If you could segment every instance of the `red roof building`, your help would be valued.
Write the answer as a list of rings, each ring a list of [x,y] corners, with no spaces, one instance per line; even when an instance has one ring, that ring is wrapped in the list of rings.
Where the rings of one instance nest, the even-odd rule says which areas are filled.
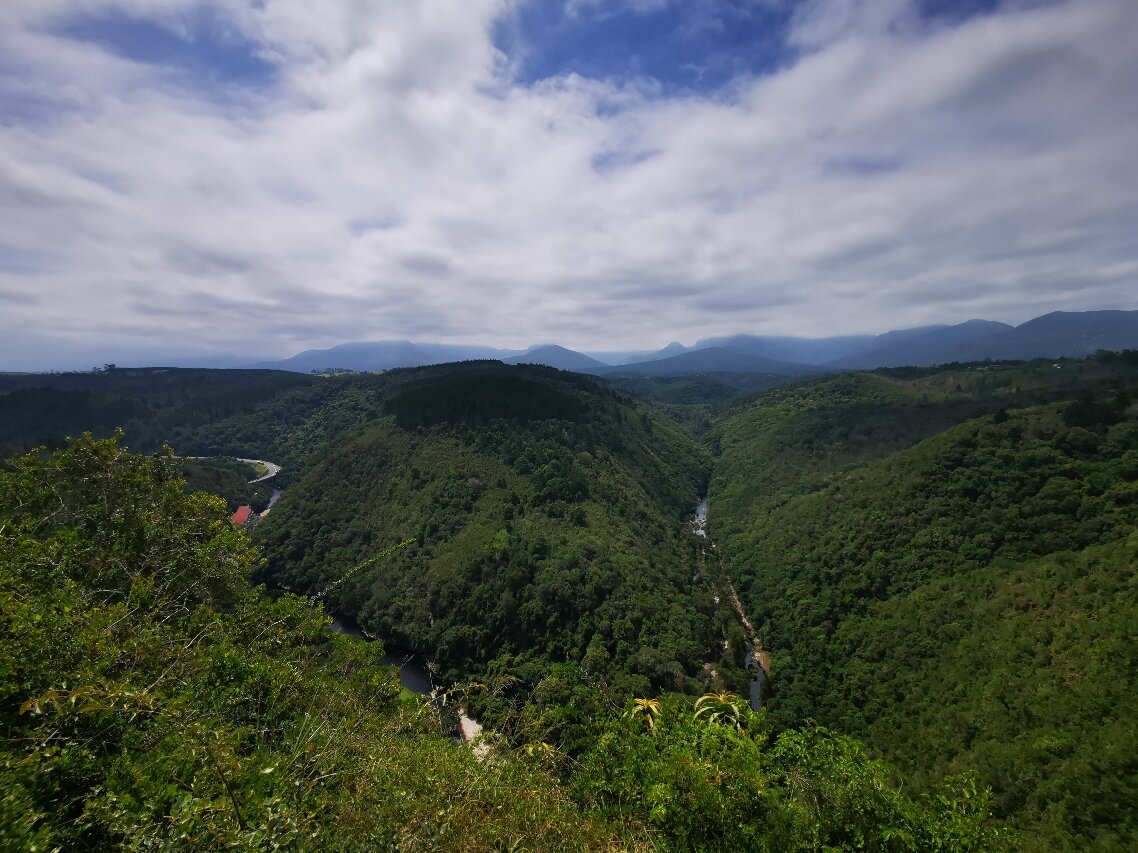
[[[251,506],[247,505],[241,505],[231,517],[231,523],[235,526],[246,526],[254,515]]]

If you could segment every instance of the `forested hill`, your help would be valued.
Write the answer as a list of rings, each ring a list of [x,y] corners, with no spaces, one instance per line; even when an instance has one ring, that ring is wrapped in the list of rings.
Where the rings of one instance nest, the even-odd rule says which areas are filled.
[[[435,662],[448,678],[507,674],[533,685],[557,662],[579,662],[628,693],[644,695],[666,690],[696,691],[701,667],[721,652],[722,634],[709,586],[693,576],[693,544],[683,529],[709,472],[709,455],[675,424],[592,379],[547,368],[480,362],[396,372],[373,386],[371,403],[378,416],[341,431],[274,509],[273,520],[256,531],[268,558],[267,581],[307,592],[330,590],[329,600],[368,629]],[[370,405],[358,396],[334,397],[310,418],[314,422],[342,420],[343,406]],[[377,566],[368,560],[388,547],[411,538],[415,542]]]
[[[250,441],[220,449],[214,443],[197,440],[214,422],[247,420],[258,424],[256,431],[266,430],[263,416],[273,400],[292,393],[302,397],[328,390],[329,386],[320,379],[281,371],[156,368],[108,368],[85,373],[28,374],[0,373],[0,457],[35,446],[62,447],[65,438],[88,431],[97,436],[108,436],[121,427],[131,448],[145,453],[159,449],[165,441],[174,444],[180,453],[228,453],[247,456],[263,453],[262,436],[246,436]]]
[[[1,720],[10,734],[0,762],[0,848],[93,849],[177,846],[204,850],[319,837],[324,849],[440,848],[523,849],[553,837],[566,848],[694,850],[991,850],[1003,842],[986,821],[989,786],[1020,850],[1135,849],[1138,664],[1138,430],[1136,353],[1087,360],[895,369],[822,378],[742,397],[740,383],[707,377],[628,384],[667,405],[639,401],[596,379],[543,367],[477,362],[340,377],[216,371],[109,371],[54,380],[15,377],[0,398],[0,446],[122,426],[133,450],[266,458],[283,464],[284,497],[252,534],[267,559],[227,523],[223,503],[184,492],[179,470],[221,492],[244,486],[239,465],[126,455],[113,442],[82,438],[54,455],[34,454],[0,469]],[[331,640],[321,627],[324,603],[438,665],[441,684],[496,731],[498,758],[480,765],[452,747],[440,707],[400,698],[374,647]],[[730,682],[724,585],[683,524],[711,476],[710,532],[774,665],[766,710],[756,715],[722,689]],[[264,597],[246,582],[253,577],[322,597],[318,610],[279,591]],[[899,774],[872,758],[847,732],[902,768]]]
[[[809,718],[857,735],[919,779],[972,769],[995,791],[998,812],[1023,831],[1018,845],[1024,850],[1134,849],[1138,842],[1134,803],[1138,801],[1138,654],[1133,643],[1138,619],[1138,415],[1138,369],[1132,353],[1083,361],[847,375],[762,394],[742,407],[713,433],[721,451],[711,488],[710,524],[748,611],[774,660],[770,712],[780,726],[800,726]]]
[[[959,778],[927,797],[912,797],[891,783],[889,770],[851,740],[812,727],[773,738],[763,718],[732,696],[638,698],[624,697],[575,665],[552,666],[534,700],[513,716],[526,724],[502,729],[476,752],[453,738],[454,706],[470,694],[460,688],[432,698],[407,694],[382,659],[382,645],[335,635],[317,603],[284,594],[269,597],[247,580],[260,557],[244,532],[229,525],[220,499],[185,493],[175,458],[124,454],[114,441],[83,437],[50,457],[32,453],[0,467],[0,746],[0,848],[7,850],[216,850],[693,851],[779,851],[858,850],[986,853],[1001,848],[1001,834],[990,825],[986,795]]]

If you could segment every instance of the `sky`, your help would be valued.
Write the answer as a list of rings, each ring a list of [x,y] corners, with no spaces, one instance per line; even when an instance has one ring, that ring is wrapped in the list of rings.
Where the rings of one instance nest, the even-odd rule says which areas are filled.
[[[348,341],[404,339],[520,348],[547,341],[582,350],[645,349],[729,333],[827,336],[982,318],[1017,323],[1054,310],[1138,307],[1138,1],[1125,0],[104,0],[4,0],[0,5],[0,369],[52,369],[180,355],[284,355]]]

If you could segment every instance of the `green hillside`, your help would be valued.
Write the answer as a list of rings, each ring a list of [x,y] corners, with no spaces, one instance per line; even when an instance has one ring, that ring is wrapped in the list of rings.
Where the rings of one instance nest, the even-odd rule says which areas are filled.
[[[225,451],[202,445],[195,440],[200,431],[215,422],[251,416],[258,420],[266,404],[289,391],[319,390],[320,380],[282,371],[158,368],[109,368],[88,373],[26,374],[0,373],[0,450],[7,450],[4,456],[36,446],[63,447],[65,438],[87,432],[106,438],[121,428],[130,447],[145,452],[158,450],[164,442],[174,442],[181,453],[211,455],[223,452],[241,456],[254,455],[260,448],[232,444]]]
[[[170,850],[739,851],[989,851],[1002,845],[986,818],[988,801],[968,780],[953,779],[929,797],[912,797],[890,784],[890,771],[852,740],[813,728],[772,739],[764,720],[730,696],[634,701],[590,680],[571,664],[550,670],[529,719],[575,719],[577,747],[532,740],[517,748],[493,735],[485,758],[452,739],[447,723],[456,693],[434,701],[400,695],[396,674],[381,663],[382,645],[332,634],[318,605],[287,594],[270,598],[247,582],[260,557],[243,531],[230,528],[220,499],[185,493],[176,458],[123,454],[114,441],[87,437],[53,455],[16,458],[0,471],[0,806],[0,850]]]
[[[1138,841],[1133,805],[1138,798],[1138,715],[1129,699],[1138,694],[1138,670],[1132,640],[1138,625],[1138,422],[1129,400],[1138,393],[1138,370],[1122,360],[1103,360],[837,377],[760,396],[724,423],[716,436],[721,452],[711,490],[710,520],[731,575],[774,663],[770,712],[779,726],[800,726],[809,718],[859,737],[921,779],[970,768],[995,791],[998,812],[1024,831],[1022,849],[1131,849]]]
[[[629,693],[700,689],[694,679],[705,662],[716,659],[723,635],[709,586],[693,576],[693,542],[683,529],[707,476],[709,457],[680,427],[591,379],[546,368],[474,363],[401,372],[373,390],[380,417],[340,434],[290,489],[257,533],[270,562],[264,578],[298,591],[334,590],[329,599],[367,628],[436,662],[448,679],[505,673],[535,684],[551,662],[582,661]],[[415,541],[380,567],[367,564],[372,555],[409,538]],[[312,418],[325,421],[347,401],[337,397]]]
[[[240,465],[124,455],[111,443],[84,438],[52,457],[43,452],[0,469],[0,592],[4,606],[0,849],[264,848],[269,842],[298,849],[533,849],[536,838],[564,839],[563,849],[768,850],[1130,850],[1138,843],[1133,804],[1138,798],[1138,652],[1138,366],[1128,353],[1080,361],[904,368],[805,380],[742,397],[700,377],[634,389],[656,400],[638,400],[601,380],[546,368],[481,362],[337,377],[165,370],[16,378],[0,400],[0,444],[23,448],[35,436],[127,426],[125,444],[146,451],[266,458],[282,464],[283,498],[251,535],[230,530],[221,501],[183,493],[184,483],[242,502],[250,494]],[[324,605],[433,663],[446,701],[434,705],[400,695],[376,645],[329,637]],[[743,690],[742,633],[711,554],[718,554],[773,662],[765,711],[755,714],[723,689]],[[483,764],[449,741],[459,703],[489,726],[496,758]],[[712,551],[685,529],[696,498],[709,487]],[[117,398],[138,400],[138,412],[99,407]],[[55,395],[87,395],[92,407],[70,408]],[[996,833],[986,817],[991,806],[1009,831]],[[314,606],[281,590],[320,595]]]

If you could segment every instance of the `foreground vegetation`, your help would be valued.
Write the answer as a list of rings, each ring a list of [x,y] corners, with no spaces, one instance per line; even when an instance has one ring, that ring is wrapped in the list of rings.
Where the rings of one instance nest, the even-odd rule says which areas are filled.
[[[520,710],[512,734],[543,733],[558,743],[531,741],[519,751],[502,742],[485,761],[439,732],[440,707],[400,698],[397,679],[380,661],[381,646],[332,635],[318,606],[291,595],[270,599],[246,580],[260,556],[243,533],[228,526],[220,499],[185,492],[171,456],[136,457],[88,436],[52,456],[16,458],[0,476],[0,724],[6,734],[0,754],[0,845],[3,849],[596,850],[987,850],[1001,842],[986,822],[986,798],[963,779],[938,796],[912,800],[891,784],[889,771],[850,740],[813,729],[771,740],[762,717],[750,713],[735,696],[711,696],[696,704],[677,696],[614,707],[612,694],[580,677],[575,666],[550,672],[538,701]],[[560,742],[555,733],[573,734],[575,747]]]

